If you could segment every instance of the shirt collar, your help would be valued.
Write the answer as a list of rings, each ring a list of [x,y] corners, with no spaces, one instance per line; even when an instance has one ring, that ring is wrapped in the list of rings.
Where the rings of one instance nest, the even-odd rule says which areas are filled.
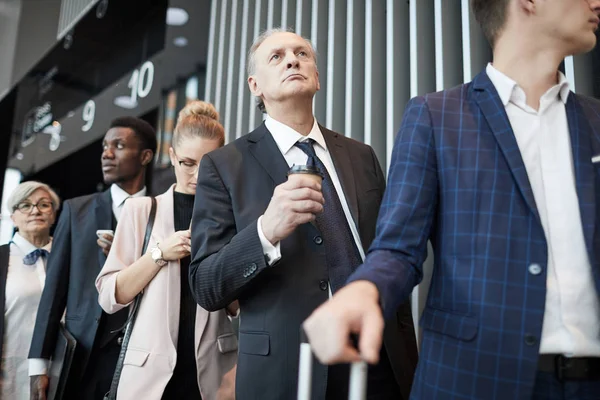
[[[36,250],[37,248],[17,232],[13,235],[12,241],[19,249],[24,255],[26,255]],[[48,244],[42,247],[43,249],[50,250],[52,242],[52,238],[51,236]]]
[[[112,184],[110,188],[110,192],[112,200],[113,206],[119,207],[123,204],[126,199],[131,197],[133,198],[138,197],[142,197],[146,195],[146,187],[143,188],[138,192],[132,195],[130,195],[116,184]]]
[[[486,68],[486,72],[495,87],[504,106],[507,106],[511,100],[516,100],[517,96],[524,96],[524,94],[521,95],[522,91],[516,82],[498,70],[489,62]],[[565,75],[559,71],[558,76],[559,79],[558,84],[549,89],[544,96],[548,95],[553,96],[558,96],[562,102],[566,104],[570,90],[570,85]]]
[[[323,135],[315,118],[313,118],[314,122],[310,132],[306,137],[288,126],[276,120],[269,116],[267,116],[265,120],[265,125],[272,135],[282,154],[286,155],[290,149],[294,146],[296,142],[306,140],[310,138],[314,140],[327,152],[327,147]]]

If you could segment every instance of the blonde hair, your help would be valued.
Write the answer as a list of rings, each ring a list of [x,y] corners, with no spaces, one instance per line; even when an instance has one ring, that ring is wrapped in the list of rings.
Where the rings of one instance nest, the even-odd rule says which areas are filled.
[[[178,145],[183,137],[198,137],[213,140],[218,140],[220,146],[223,146],[225,141],[225,134],[223,125],[219,121],[219,114],[214,106],[210,103],[197,100],[189,103],[179,112],[177,123],[174,132],[172,143],[175,148]]]

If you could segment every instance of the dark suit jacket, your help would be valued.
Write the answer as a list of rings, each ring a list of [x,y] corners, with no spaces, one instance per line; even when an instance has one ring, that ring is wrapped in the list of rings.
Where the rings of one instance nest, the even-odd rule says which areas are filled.
[[[83,376],[94,342],[102,313],[98,300],[98,293],[95,287],[95,281],[106,259],[96,242],[96,230],[101,229],[112,229],[112,203],[110,190],[101,193],[75,198],[64,202],[63,209],[54,234],[52,251],[48,259],[46,281],[39,307],[29,357],[50,359],[54,350],[59,330],[59,324],[66,307],[66,329],[77,339],[77,348],[71,368],[70,382],[74,382]]]
[[[395,304],[405,299],[422,277],[422,264],[426,256],[426,242],[431,236],[435,254],[435,264],[427,303],[421,321],[424,332],[420,360],[413,387],[413,399],[458,398],[489,399],[492,393],[498,399],[531,399],[537,367],[546,296],[547,243],[521,154],[504,107],[493,84],[484,71],[471,82],[449,90],[413,99],[408,105],[395,143],[388,182],[378,221],[378,233],[365,263],[350,279],[367,279],[378,285],[385,313],[393,310]],[[600,101],[570,93],[566,107],[576,185],[584,237],[597,290],[600,294],[600,164],[591,160],[600,154]]]
[[[296,397],[301,324],[317,307],[328,299],[325,248],[317,238],[320,234],[315,225],[310,223],[299,226],[290,236],[281,242],[282,259],[270,268],[266,262],[257,231],[257,219],[265,212],[276,186],[286,181],[288,166],[270,133],[263,124],[258,129],[228,145],[205,156],[201,161],[192,225],[192,262],[190,268],[190,282],[195,298],[201,306],[211,311],[219,310],[238,298],[241,308],[240,334],[236,390],[239,399],[291,399]],[[385,186],[385,180],[376,156],[370,147],[321,127],[365,250],[375,236],[375,222]],[[404,392],[408,394],[414,371],[417,355],[410,307],[407,301],[389,320],[386,344],[395,373]],[[313,399],[324,399],[327,371],[326,366],[314,366]]]

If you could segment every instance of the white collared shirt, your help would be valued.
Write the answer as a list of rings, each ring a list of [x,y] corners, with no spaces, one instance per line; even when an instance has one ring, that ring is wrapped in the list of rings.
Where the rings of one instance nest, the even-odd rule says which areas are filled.
[[[27,265],[23,264],[23,258],[37,248],[16,232],[11,242],[5,295],[6,301],[4,313],[5,325],[5,335],[3,345],[4,378],[3,383],[0,387],[0,398],[16,398],[17,394],[29,393],[28,358],[38,308],[46,278],[45,265],[47,260],[40,256],[34,265]],[[51,240],[43,249],[50,251],[52,244]]]
[[[110,190],[112,201],[112,210],[115,217],[118,222],[123,205],[128,198],[132,198],[141,197],[145,196],[147,190],[145,186],[143,189],[138,192],[132,195],[128,194],[126,191],[121,188],[116,184],[111,184]]]
[[[353,219],[337,173],[334,167],[330,153],[327,149],[325,140],[316,120],[315,119],[310,133],[306,137],[284,124],[268,116],[267,117],[264,124],[271,133],[278,147],[285,159],[289,167],[296,165],[306,165],[308,157],[301,149],[295,146],[295,142],[312,139],[316,142],[314,145],[315,153],[324,164],[340,199],[343,210],[362,260],[365,257],[358,231]],[[281,258],[280,243],[273,245],[265,238],[261,226],[262,215],[258,220],[258,233],[263,249],[264,254],[268,255],[269,261],[270,266]]]
[[[486,72],[497,90],[509,118],[529,179],[548,245],[547,288],[544,318],[540,348],[540,354],[563,354],[567,356],[600,356],[600,307],[585,243],[577,194],[568,123],[565,106],[570,93],[569,84],[565,76],[559,72],[559,82],[541,97],[538,112],[527,105],[525,92],[512,80],[488,63]]]

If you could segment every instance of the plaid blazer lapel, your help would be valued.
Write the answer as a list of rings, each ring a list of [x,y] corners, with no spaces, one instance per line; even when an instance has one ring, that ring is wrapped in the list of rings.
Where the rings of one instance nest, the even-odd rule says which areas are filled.
[[[505,158],[519,189],[527,204],[541,225],[541,222],[532,189],[522,157],[512,127],[510,123],[503,104],[493,84],[486,73],[482,72],[473,79],[472,91],[473,98],[488,124]]]

